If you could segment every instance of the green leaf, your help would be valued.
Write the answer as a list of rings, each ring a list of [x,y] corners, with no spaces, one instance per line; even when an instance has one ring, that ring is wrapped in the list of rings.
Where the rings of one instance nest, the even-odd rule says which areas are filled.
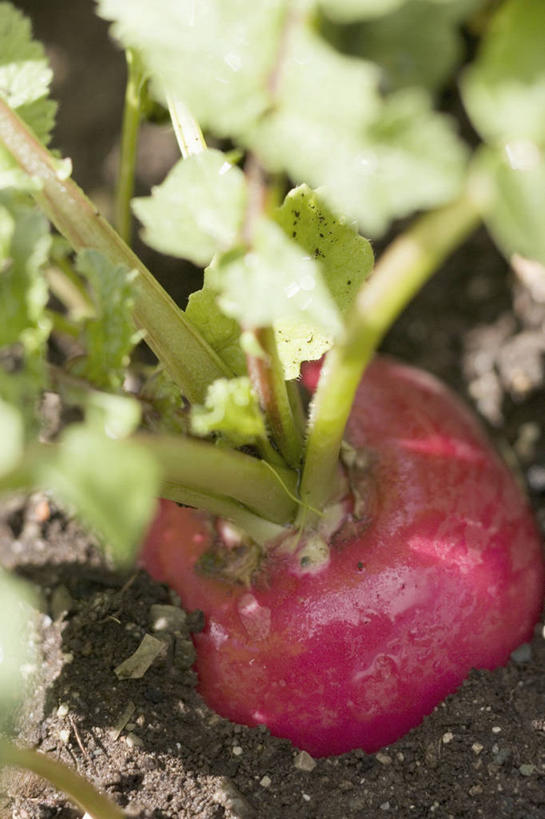
[[[141,409],[137,400],[129,396],[111,394],[94,390],[89,392],[85,405],[86,421],[112,439],[124,438],[135,432],[141,422]]]
[[[22,409],[25,426],[29,430],[36,427],[37,420],[35,411],[40,393],[45,383],[45,352],[47,339],[50,331],[50,323],[44,312],[49,295],[42,269],[47,260],[51,242],[48,223],[41,213],[22,196],[12,190],[0,192],[0,394],[4,400]]]
[[[306,253],[319,261],[323,279],[342,316],[346,314],[361,284],[373,268],[373,253],[369,242],[359,235],[355,227],[335,215],[319,195],[304,184],[289,193],[275,218],[287,235],[292,237]],[[333,344],[333,334],[321,332],[315,323],[292,319],[277,321],[274,326],[279,354],[283,364],[286,379],[298,378],[301,362],[319,359]]]
[[[35,660],[31,639],[31,629],[33,613],[33,607],[37,602],[29,585],[0,569],[0,729],[5,730],[9,728],[9,722],[13,715],[13,709],[24,693],[25,673]]]
[[[510,152],[490,149],[482,149],[477,166],[477,177],[481,186],[485,186],[489,203],[485,215],[485,220],[498,245],[509,261],[514,253],[538,261],[545,266],[545,234],[544,225],[545,203],[545,159],[533,143],[521,143],[518,156],[513,152],[514,142],[510,147]]]
[[[541,0],[508,0],[499,7],[484,39],[478,59],[466,72],[462,84],[464,102],[474,125],[484,138],[493,143],[500,143],[519,138],[526,138],[545,145],[545,50],[544,43],[545,21],[545,3]]]
[[[190,295],[186,311],[187,317],[203,336],[207,342],[236,375],[243,375],[246,371],[245,357],[240,345],[240,326],[236,320],[226,315],[220,308],[218,304],[218,291],[213,285],[212,281],[214,277],[213,266],[205,271],[203,288]]]
[[[52,75],[42,45],[32,39],[31,24],[22,14],[9,3],[0,2],[0,95],[25,121],[44,144],[48,144],[54,124],[56,107],[56,103],[47,98]],[[8,184],[27,191],[32,184],[26,175],[16,169],[15,162],[7,150],[0,144],[0,179],[3,186]]]
[[[3,2],[0,5],[0,94],[14,110],[15,109],[43,143],[48,143],[54,123],[56,103],[46,98],[52,76],[42,45],[32,39],[31,24],[22,14],[9,3]]]
[[[76,269],[83,275],[89,284],[96,313],[95,317],[87,320],[84,327],[84,338],[87,356],[72,369],[75,373],[100,388],[114,391],[119,390],[122,385],[132,349],[140,337],[135,330],[132,315],[133,302],[132,283],[135,274],[123,265],[114,265],[100,252],[93,250],[84,250],[78,254]]]
[[[179,161],[161,185],[153,189],[152,196],[133,200],[133,210],[144,226],[143,239],[150,246],[162,252],[189,259],[199,266],[207,266],[215,253],[229,249],[233,243],[241,226],[245,210],[246,190],[244,174],[239,168],[230,164],[222,152],[215,150],[207,150]]]
[[[19,411],[13,406],[0,399],[0,439],[2,442],[0,449],[0,475],[5,474],[15,467],[21,458],[23,453],[24,445],[24,425],[22,417]]]
[[[47,260],[51,241],[47,220],[38,210],[12,191],[0,192],[0,347],[21,341],[27,349],[35,349],[42,345],[49,330],[43,316],[48,297],[47,287],[41,268]]]
[[[162,100],[165,92],[183,100],[203,128],[209,128],[221,135],[240,134],[253,124],[269,104],[267,81],[275,60],[280,38],[283,16],[289,4],[284,0],[262,0],[258,3],[249,3],[245,0],[158,0],[152,3],[148,0],[98,0],[98,11],[105,19],[114,21],[113,33],[123,44],[137,49],[155,81],[156,92]]]
[[[482,0],[463,0],[439,2],[432,0],[410,0],[393,12],[351,28],[347,32],[349,52],[379,64],[383,72],[383,85],[388,91],[415,86],[424,87],[433,93],[441,88],[449,78],[454,68],[461,60],[464,52],[460,28],[461,21],[478,6],[482,4]]]
[[[301,31],[293,36],[280,81],[277,106],[261,123],[250,137],[250,142],[266,166],[273,171],[286,170],[293,180],[318,187],[333,209],[357,218],[364,231],[370,235],[382,234],[393,218],[405,216],[417,208],[433,207],[453,198],[459,191],[465,165],[466,152],[457,138],[450,121],[431,110],[428,96],[420,90],[400,91],[381,102],[377,93],[378,69],[370,64],[339,55],[309,32]]]
[[[308,321],[327,333],[338,334],[342,327],[338,310],[322,279],[319,264],[287,237],[279,226],[261,217],[256,224],[253,237],[253,244],[250,252],[236,251],[223,255],[209,272],[211,283],[220,293],[218,301],[220,307],[227,315],[237,319],[244,329],[273,326],[276,321],[293,319]]]
[[[114,441],[96,429],[85,425],[73,425],[64,435],[57,454],[41,464],[37,482],[53,491],[62,502],[74,508],[83,522],[94,530],[111,547],[116,563],[126,565],[133,559],[136,549],[153,513],[159,488],[159,471],[156,461],[145,447],[132,441]]]
[[[235,447],[251,444],[266,438],[266,431],[263,417],[249,379],[245,376],[233,379],[218,379],[209,387],[204,406],[197,406],[192,409],[191,418],[192,431],[199,436],[206,436],[217,432]]]
[[[178,434],[187,434],[188,424],[184,408],[184,402],[180,389],[170,378],[162,368],[158,367],[146,380],[139,395],[144,405],[144,422],[147,428],[156,431],[168,432]]]
[[[319,0],[319,4],[324,11],[333,19],[339,22],[350,22],[356,20],[378,17],[400,8],[408,0]]]

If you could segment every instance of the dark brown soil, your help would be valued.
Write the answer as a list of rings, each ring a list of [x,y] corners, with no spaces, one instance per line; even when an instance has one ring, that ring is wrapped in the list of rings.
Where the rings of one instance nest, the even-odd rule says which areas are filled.
[[[12,499],[0,508],[0,563],[31,579],[42,592],[43,609],[36,618],[43,663],[21,719],[20,740],[70,764],[108,794],[132,816],[160,819],[192,818],[329,819],[380,817],[545,817],[545,642],[540,622],[531,644],[519,648],[508,666],[493,672],[474,671],[463,685],[404,739],[372,756],[359,752],[313,761],[286,742],[270,737],[265,730],[236,726],[207,710],[196,692],[188,635],[200,625],[194,613],[163,635],[165,651],[140,679],[118,679],[113,670],[135,651],[146,633],[152,633],[152,605],[179,603],[168,590],[137,571],[121,578],[110,570],[92,540],[42,496]],[[504,455],[526,485],[540,523],[545,530],[545,442],[541,422],[545,406],[543,367],[545,308],[543,292],[516,279],[481,231],[423,291],[389,334],[383,349],[435,373],[474,404]],[[93,20],[88,2],[26,2],[16,4],[37,14],[37,30],[69,68],[62,98],[77,96],[74,77],[85,83],[90,61],[100,51],[101,91],[87,91],[88,125],[66,118],[58,141],[66,152],[76,156],[76,179],[99,190],[109,177],[105,157],[114,149],[122,82],[118,83],[119,60],[104,39],[104,27]],[[10,771],[3,774],[4,797],[0,797],[0,816],[28,819],[80,816],[63,798],[35,777]],[[73,43],[75,27],[71,14],[81,22],[82,43]]]

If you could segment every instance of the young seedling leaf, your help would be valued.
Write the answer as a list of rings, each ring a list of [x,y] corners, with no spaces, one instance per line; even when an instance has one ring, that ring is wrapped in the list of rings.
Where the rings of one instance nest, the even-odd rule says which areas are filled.
[[[370,235],[382,234],[393,218],[407,215],[417,208],[432,207],[449,200],[459,191],[465,164],[465,151],[458,139],[449,120],[431,110],[428,96],[420,88],[400,91],[383,101],[378,96],[378,68],[371,64],[341,56],[327,46],[315,35],[303,29],[292,36],[278,85],[276,108],[262,120],[249,139],[266,166],[275,171],[286,170],[296,182],[304,181],[320,190],[334,209],[358,219],[365,232]]]
[[[485,213],[485,219],[498,245],[508,260],[516,253],[525,258],[535,260],[545,265],[545,233],[543,227],[543,215],[545,211],[545,157],[532,142],[519,143],[520,148],[518,156],[513,150],[513,145],[508,146],[509,150],[484,149],[479,157],[478,172],[481,177],[480,184],[486,186],[490,202]]]
[[[34,660],[31,637],[32,608],[36,603],[35,596],[27,584],[0,569],[0,730],[9,729],[14,708],[24,692],[25,672],[29,670]]]
[[[87,354],[84,359],[74,364],[73,371],[101,389],[116,391],[121,387],[132,349],[140,337],[135,330],[132,315],[133,302],[132,281],[134,275],[125,265],[114,265],[100,252],[93,250],[84,250],[77,257],[77,269],[85,278],[89,285],[96,312],[95,316],[87,320],[84,327],[84,340]]]
[[[284,231],[272,221],[262,218],[255,225],[252,249],[246,253],[242,250],[224,254],[209,271],[210,284],[220,292],[218,304],[227,315],[235,318],[244,329],[274,326],[277,321],[294,319],[309,322],[324,332],[336,335],[341,331],[342,324],[339,312],[322,278],[319,263],[285,235]]]
[[[211,129],[223,136],[242,133],[255,122],[269,104],[267,81],[273,67],[279,43],[283,17],[288,4],[285,0],[264,0],[250,4],[243,0],[158,0],[152,3],[148,0],[98,0],[99,15],[114,22],[113,33],[124,45],[136,48],[154,78],[161,78],[162,88],[155,84],[156,94],[163,100],[165,91],[184,101],[204,129]]]
[[[117,564],[124,565],[130,562],[154,510],[159,487],[159,471],[155,460],[146,448],[132,441],[114,441],[93,427],[85,425],[74,425],[67,430],[55,455],[41,464],[37,483],[52,490],[61,501],[76,510],[83,522],[94,530],[111,549]]]
[[[473,123],[484,139],[496,144],[519,139],[526,139],[545,144],[545,53],[544,42],[545,20],[545,4],[540,0],[508,0],[499,7],[485,37],[478,60],[467,70],[462,83],[463,99]]]
[[[236,375],[243,375],[246,371],[245,357],[240,345],[240,326],[236,320],[226,315],[220,308],[218,304],[218,291],[212,284],[214,264],[205,271],[203,288],[193,293],[189,298],[186,314],[188,318],[204,337],[207,342]]]
[[[175,256],[189,259],[199,266],[207,266],[215,253],[228,250],[234,242],[243,219],[246,195],[244,174],[240,169],[228,162],[224,154],[216,150],[207,150],[179,161],[161,185],[153,189],[151,197],[139,198],[133,201],[134,212],[144,225],[143,239],[150,246],[162,252]]]
[[[249,379],[244,376],[233,379],[218,379],[209,388],[204,406],[197,406],[192,409],[191,418],[192,431],[197,435],[204,436],[216,433],[237,448],[267,438],[264,420]]]
[[[31,24],[21,13],[9,3],[0,1],[0,95],[23,119],[29,125],[40,140],[48,144],[55,119],[56,103],[47,98],[52,75],[42,45],[32,39]],[[0,174],[1,178],[11,170],[11,183],[22,189],[28,189],[29,185],[28,178],[15,168],[14,160],[4,147],[0,145]],[[3,184],[10,181],[7,176],[1,180]]]
[[[342,316],[346,314],[362,282],[371,271],[373,264],[373,253],[369,242],[359,235],[355,227],[335,215],[320,195],[304,184],[289,193],[275,218],[286,234],[294,239],[307,254],[319,261],[323,279]],[[332,333],[325,333],[313,322],[292,318],[277,321],[274,326],[279,353],[287,379],[298,378],[301,362],[318,359],[331,347],[333,340]]]

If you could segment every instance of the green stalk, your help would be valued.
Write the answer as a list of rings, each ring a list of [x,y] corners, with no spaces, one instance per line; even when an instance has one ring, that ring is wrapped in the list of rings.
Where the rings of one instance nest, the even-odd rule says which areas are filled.
[[[168,481],[164,481],[161,488],[161,497],[199,509],[203,509],[214,515],[228,519],[249,535],[257,544],[264,546],[286,532],[282,526],[273,523],[255,515],[241,505],[224,497],[213,496],[182,488],[177,484]]]
[[[478,224],[479,214],[477,206],[468,193],[455,202],[421,217],[402,235],[392,243],[379,260],[371,277],[361,288],[347,320],[344,339],[332,349],[326,358],[311,408],[305,464],[301,485],[301,498],[304,504],[321,510],[327,502],[334,489],[341,443],[356,391],[364,370],[381,340],[394,320],[446,257]],[[298,523],[315,523],[315,516],[302,506]]]
[[[0,743],[0,763],[16,766],[30,771],[46,779],[56,788],[67,794],[73,802],[94,819],[124,819],[125,813],[111,801],[97,791],[87,780],[65,765],[31,749],[21,749],[3,739]]]
[[[147,446],[157,459],[163,470],[164,479],[171,491],[177,485],[181,492],[187,490],[205,495],[220,496],[243,505],[260,517],[281,525],[288,523],[293,519],[296,509],[295,493],[297,476],[292,471],[278,467],[274,468],[263,461],[235,450],[221,448],[208,442],[180,436],[138,434],[133,438]]]
[[[142,93],[145,81],[145,73],[138,54],[132,49],[128,49],[126,53],[127,69],[127,81],[123,117],[120,162],[115,208],[115,223],[118,233],[127,244],[131,244],[132,224],[131,200],[133,195],[137,148],[142,105]]]
[[[265,356],[247,355],[248,373],[260,404],[264,411],[269,429],[287,463],[294,469],[298,469],[301,463],[303,450],[303,427],[297,424],[288,393],[282,365],[278,353],[273,328],[265,328],[255,331],[257,342],[264,352]]]
[[[0,139],[11,153],[22,170],[41,182],[41,188],[34,197],[51,221],[77,251],[91,247],[102,252],[114,263],[120,263],[138,271],[134,286],[134,316],[136,324],[145,330],[145,340],[190,402],[203,403],[210,383],[219,378],[233,375],[226,366],[193,326],[158,282],[100,213],[73,180],[67,179],[56,161],[4,101],[0,100]]]

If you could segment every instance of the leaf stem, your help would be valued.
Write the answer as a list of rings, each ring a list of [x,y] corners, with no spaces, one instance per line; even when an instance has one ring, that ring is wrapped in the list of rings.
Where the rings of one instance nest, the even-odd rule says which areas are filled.
[[[192,402],[204,402],[208,385],[216,379],[232,375],[226,366],[193,326],[158,282],[74,182],[59,171],[59,164],[4,101],[0,99],[0,139],[24,171],[41,182],[42,188],[35,195],[36,200],[49,218],[75,249],[94,248],[104,253],[111,261],[124,264],[139,272],[134,284],[134,317],[137,325],[145,330],[145,340],[185,395]]]
[[[134,181],[139,130],[142,106],[142,93],[145,81],[145,74],[139,55],[132,49],[128,49],[126,53],[127,71],[127,81],[124,106],[118,182],[116,194],[115,213],[115,223],[118,233],[127,244],[131,244],[132,224],[131,201],[134,189]]]
[[[300,468],[303,451],[303,427],[297,424],[288,393],[282,365],[278,353],[274,332],[271,327],[255,330],[256,339],[265,355],[247,355],[248,374],[265,414],[268,426],[279,449],[289,466],[295,469]]]
[[[310,412],[309,431],[301,490],[302,503],[320,510],[326,504],[334,488],[341,443],[356,391],[364,370],[381,340],[394,320],[446,257],[479,223],[478,207],[467,192],[459,199],[442,208],[422,216],[403,234],[390,245],[379,260],[371,277],[361,288],[348,318],[344,338],[326,357]],[[313,516],[307,512],[306,522],[314,523]]]
[[[62,763],[33,750],[19,748],[3,739],[0,743],[0,760],[2,764],[12,765],[26,769],[46,779],[56,788],[67,794],[70,798],[74,802],[93,819],[124,819],[125,813],[111,801],[101,794],[84,778]]]
[[[182,436],[148,435],[142,433],[132,438],[147,446],[156,457],[162,468],[165,482],[171,491],[177,485],[181,491],[197,492],[202,495],[221,496],[242,505],[264,519],[283,525],[291,521],[295,515],[296,505],[293,496],[296,490],[297,475],[286,468],[272,467],[259,459],[235,450],[222,448],[208,442]]]
[[[203,509],[214,515],[228,519],[248,534],[257,543],[263,546],[267,543],[273,541],[286,531],[283,527],[257,516],[241,505],[227,498],[223,497],[210,495],[183,488],[179,484],[164,481],[161,490],[161,497],[199,509]]]
[[[288,395],[281,361],[278,352],[273,328],[259,328],[252,331],[262,353],[247,352],[246,357],[248,373],[273,438],[286,461],[292,468],[298,469],[301,463],[303,448],[303,427],[297,423]],[[249,153],[245,168],[248,193],[248,201],[242,231],[242,238],[249,250],[252,246],[255,223],[267,206],[267,185],[264,170],[254,153]]]
[[[179,99],[175,98],[171,95],[167,95],[167,102],[173,127],[180,150],[184,159],[202,152],[207,148],[205,140],[200,127],[185,104]]]

